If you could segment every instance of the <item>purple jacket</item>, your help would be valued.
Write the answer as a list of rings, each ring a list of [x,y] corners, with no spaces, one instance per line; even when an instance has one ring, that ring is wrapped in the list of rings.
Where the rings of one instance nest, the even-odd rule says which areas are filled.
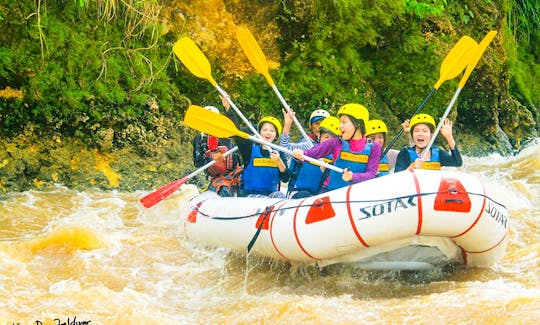
[[[353,173],[352,183],[356,183],[375,178],[378,170],[378,167],[382,151],[380,146],[377,142],[373,142],[372,148],[365,172]],[[334,162],[337,156],[338,157],[342,147],[341,138],[333,138],[320,143],[314,147],[305,151],[304,150],[304,155],[318,159],[326,156],[332,153]],[[352,151],[357,152],[362,151],[368,139],[364,136],[362,139],[349,141]]]

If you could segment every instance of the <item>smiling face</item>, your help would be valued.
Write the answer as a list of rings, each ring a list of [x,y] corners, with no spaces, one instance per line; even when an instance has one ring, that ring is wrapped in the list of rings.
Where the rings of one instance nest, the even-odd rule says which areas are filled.
[[[276,133],[277,135],[276,129],[274,125],[268,122],[264,122],[261,126],[259,133],[263,139],[269,142],[273,142],[276,138]]]
[[[361,139],[363,136],[359,128],[357,128],[350,118],[349,116],[344,114],[340,116],[340,129],[342,133],[341,138],[348,141],[348,140],[357,139]]]
[[[428,124],[421,123],[416,125],[415,125],[413,130],[412,132],[412,136],[415,146],[419,148],[425,148],[428,144],[431,138],[431,130]]]

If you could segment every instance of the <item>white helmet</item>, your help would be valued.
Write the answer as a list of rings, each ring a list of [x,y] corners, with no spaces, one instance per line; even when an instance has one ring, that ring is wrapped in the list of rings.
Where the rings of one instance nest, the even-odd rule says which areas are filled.
[[[213,106],[205,106],[204,108],[208,110],[219,114],[220,113],[218,108],[217,108]]]
[[[317,109],[311,113],[309,121],[310,121],[310,124],[320,120],[322,120],[327,117],[331,114],[327,111],[323,109]]]

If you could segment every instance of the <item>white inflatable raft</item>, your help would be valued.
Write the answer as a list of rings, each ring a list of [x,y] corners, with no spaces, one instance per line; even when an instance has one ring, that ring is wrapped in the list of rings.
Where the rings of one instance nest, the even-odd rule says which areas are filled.
[[[497,262],[505,253],[508,230],[508,214],[505,206],[487,194],[484,185],[474,176],[459,172],[416,170],[400,172],[304,199],[236,198],[222,198],[210,192],[203,193],[192,200],[193,208],[184,218],[185,233],[189,239],[213,247],[223,247],[246,253],[248,244],[261,228],[250,253],[282,260],[324,266],[336,263],[353,263],[358,267],[368,269],[383,269],[410,270],[425,269],[450,263],[461,263],[467,266],[487,267]]]

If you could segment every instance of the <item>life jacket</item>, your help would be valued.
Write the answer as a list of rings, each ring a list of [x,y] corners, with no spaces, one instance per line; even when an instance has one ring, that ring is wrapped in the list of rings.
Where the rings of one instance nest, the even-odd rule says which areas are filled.
[[[215,192],[219,195],[223,197],[232,197],[241,196],[242,180],[243,169],[241,165],[237,165],[234,169],[228,171],[224,174],[218,176],[211,179],[207,189]]]
[[[290,166],[290,169],[293,173],[293,179],[289,180],[288,190],[289,192],[296,191],[309,191],[313,195],[318,194],[326,177],[327,173],[322,171],[320,166],[308,161],[302,163],[293,159]],[[332,163],[332,154],[321,159],[327,163]]]
[[[348,141],[342,140],[342,147],[338,157],[334,162],[335,166],[342,168],[342,169],[347,168],[354,173],[362,172],[366,171],[368,162],[372,147],[372,143],[366,143],[366,144],[361,152],[352,152]],[[333,170],[330,173],[330,180],[328,185],[328,189],[331,190],[343,187],[350,185],[350,182],[343,181],[342,177],[342,173],[337,172]]]
[[[262,154],[262,146],[254,144],[252,147],[250,160],[244,169],[244,174],[243,178],[245,195],[252,194],[261,194],[266,195],[279,190],[280,179],[279,178],[279,171],[277,162],[268,157],[264,157]]]
[[[378,172],[376,177],[384,176],[388,175],[390,171],[389,170],[388,158],[386,154],[380,161],[378,167]]]
[[[212,177],[217,177],[231,171],[235,168],[235,164],[233,154],[227,156],[222,160],[218,160],[211,166],[207,170],[208,175]],[[212,159],[212,155],[220,151],[223,154],[230,149],[228,146],[223,145],[219,145],[220,140],[223,140],[220,142],[224,142],[224,139],[219,139],[213,136],[207,136],[207,149],[203,155],[210,161]]]
[[[440,157],[440,149],[437,147],[432,147],[431,150],[430,160],[424,162],[421,169],[436,170],[440,170],[441,168]],[[420,157],[414,148],[409,148],[408,150],[409,154],[409,158],[411,162],[411,165],[413,165],[416,159]]]

